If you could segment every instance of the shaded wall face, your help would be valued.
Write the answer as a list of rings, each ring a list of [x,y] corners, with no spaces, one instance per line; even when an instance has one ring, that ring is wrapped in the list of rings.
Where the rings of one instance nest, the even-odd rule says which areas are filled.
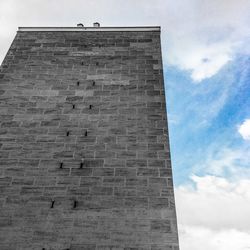
[[[177,250],[178,246],[169,149],[165,104],[159,32],[18,32],[16,37],[2,65],[0,76],[0,96],[1,100],[0,119],[0,207],[0,249],[62,249],[115,250],[128,249]]]

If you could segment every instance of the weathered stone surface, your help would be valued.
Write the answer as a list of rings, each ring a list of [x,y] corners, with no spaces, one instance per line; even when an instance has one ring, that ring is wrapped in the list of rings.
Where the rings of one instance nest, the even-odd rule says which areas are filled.
[[[64,250],[178,250],[178,242],[168,137],[160,43],[160,33],[156,31],[134,32],[72,32],[24,32],[18,32],[4,60],[0,70],[0,219],[0,249],[17,250],[45,249]]]

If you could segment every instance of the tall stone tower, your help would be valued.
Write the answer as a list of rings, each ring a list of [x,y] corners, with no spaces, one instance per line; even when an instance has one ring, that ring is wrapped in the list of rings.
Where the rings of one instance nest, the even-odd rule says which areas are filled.
[[[178,250],[178,242],[166,114],[159,27],[100,27],[96,23],[94,27],[36,28],[26,27],[20,28],[1,66],[0,79],[0,220],[0,250]]]

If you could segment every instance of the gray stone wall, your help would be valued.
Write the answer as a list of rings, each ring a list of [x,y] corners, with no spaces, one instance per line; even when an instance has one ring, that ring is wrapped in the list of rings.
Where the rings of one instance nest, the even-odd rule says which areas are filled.
[[[0,74],[0,239],[0,250],[54,249],[63,250],[178,250],[178,243],[166,114],[159,32],[89,32],[18,32],[2,64]]]

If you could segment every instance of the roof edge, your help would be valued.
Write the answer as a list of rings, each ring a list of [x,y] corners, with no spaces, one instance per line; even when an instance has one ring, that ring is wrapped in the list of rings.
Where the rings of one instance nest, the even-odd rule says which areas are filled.
[[[161,31],[161,27],[159,26],[134,26],[130,27],[18,27],[18,31],[62,31],[75,31],[79,32],[90,31]]]

